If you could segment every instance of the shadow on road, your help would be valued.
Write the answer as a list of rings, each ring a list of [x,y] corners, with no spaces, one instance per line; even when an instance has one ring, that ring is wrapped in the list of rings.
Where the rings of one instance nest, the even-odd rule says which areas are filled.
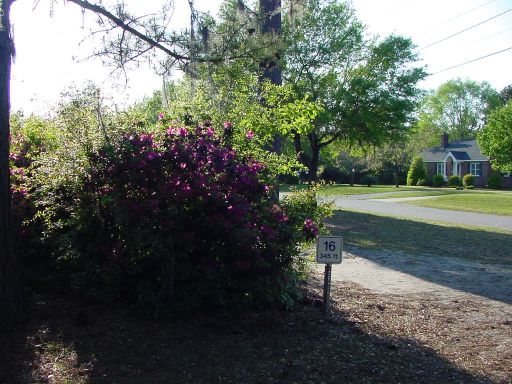
[[[358,255],[381,265],[436,284],[512,304],[512,234],[447,226],[348,211],[336,211],[333,217],[328,220],[328,226],[334,234],[343,235],[345,244],[363,247]],[[404,252],[395,254],[388,252],[365,252],[363,248],[379,250],[398,250]]]

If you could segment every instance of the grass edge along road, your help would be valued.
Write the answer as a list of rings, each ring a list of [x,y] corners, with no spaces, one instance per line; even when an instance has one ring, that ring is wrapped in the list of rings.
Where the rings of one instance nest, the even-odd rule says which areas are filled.
[[[326,220],[326,226],[333,235],[342,235],[346,245],[372,249],[401,251],[412,255],[416,254],[455,257],[469,261],[512,266],[512,232],[491,228],[470,226],[407,218],[347,210],[335,210],[333,216]]]
[[[512,216],[512,194],[508,193],[466,193],[466,194],[438,196],[434,198],[402,202],[407,204],[425,207],[450,210],[482,213],[508,216]]]
[[[388,192],[398,192],[414,190],[418,187],[411,187],[403,186],[397,187],[390,185],[377,185],[369,187],[365,185],[357,185],[351,186],[347,184],[336,184],[332,185],[328,184],[322,186],[318,194],[331,196],[342,195],[349,195],[368,194]],[[294,189],[303,189],[308,187],[308,184],[300,184],[294,185],[280,184],[280,192],[290,192]]]
[[[426,207],[433,208],[480,213],[512,216],[512,191],[486,190],[459,190],[447,188],[417,187],[400,186],[399,188],[387,185],[379,185],[370,187],[359,185],[351,186],[347,184],[323,185],[318,194],[322,196],[337,196],[360,195],[383,193],[389,193],[388,195],[371,197],[368,198],[381,200],[395,198],[428,197],[434,197],[431,199],[427,199],[406,201],[402,201],[401,203]],[[307,188],[308,184],[300,184],[296,186],[280,185],[280,192],[288,192],[295,188],[300,189]]]

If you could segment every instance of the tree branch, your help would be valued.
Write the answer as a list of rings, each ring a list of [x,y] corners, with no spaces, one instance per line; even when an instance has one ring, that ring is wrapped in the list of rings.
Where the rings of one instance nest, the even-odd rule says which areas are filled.
[[[179,54],[173,51],[147,36],[130,26],[122,20],[99,5],[93,4],[83,0],[66,0],[75,4],[83,8],[106,17],[114,23],[125,31],[129,32],[148,44],[153,47],[162,51],[177,60],[184,61],[188,61],[191,59],[189,57]]]

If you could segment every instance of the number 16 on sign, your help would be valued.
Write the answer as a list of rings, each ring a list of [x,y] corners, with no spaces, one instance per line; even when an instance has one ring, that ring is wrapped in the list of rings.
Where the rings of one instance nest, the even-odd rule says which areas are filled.
[[[322,264],[337,264],[341,263],[342,259],[342,251],[343,241],[341,236],[318,236],[317,239],[316,246],[317,250],[316,255],[316,262]]]
[[[343,241],[341,236],[318,236],[316,243],[316,261],[321,264],[325,264],[323,299],[323,308],[324,316],[327,318],[329,310],[330,292],[332,264],[339,264],[342,260],[342,251]]]

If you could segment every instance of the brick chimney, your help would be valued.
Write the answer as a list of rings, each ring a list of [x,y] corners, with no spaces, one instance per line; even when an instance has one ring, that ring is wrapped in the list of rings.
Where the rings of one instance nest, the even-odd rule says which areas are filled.
[[[449,141],[449,137],[447,133],[443,133],[441,136],[441,146],[442,148],[446,148],[448,145]]]

